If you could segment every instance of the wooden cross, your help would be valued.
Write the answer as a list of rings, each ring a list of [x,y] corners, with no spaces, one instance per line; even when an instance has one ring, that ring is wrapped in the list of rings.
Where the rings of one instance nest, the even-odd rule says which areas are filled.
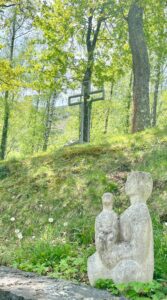
[[[82,143],[84,142],[83,138],[84,132],[84,104],[85,106],[84,99],[84,93],[80,93],[82,94],[77,94],[68,98],[68,105],[70,106],[79,105],[80,107],[80,120],[79,137],[79,142]],[[89,99],[87,100],[88,110],[88,117],[87,136],[87,141],[90,142],[90,134],[91,120],[91,116],[92,102],[103,100],[104,100],[104,88],[102,88],[102,89],[90,92],[89,95]]]

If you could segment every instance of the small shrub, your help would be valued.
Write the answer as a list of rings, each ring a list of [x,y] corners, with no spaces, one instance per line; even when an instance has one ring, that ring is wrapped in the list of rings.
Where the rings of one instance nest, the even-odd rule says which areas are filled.
[[[61,278],[80,281],[87,282],[87,260],[90,255],[95,252],[94,246],[87,245],[86,247],[80,247],[77,243],[69,244],[68,243],[64,244],[52,245],[48,242],[49,243],[39,242],[35,243],[22,245],[23,247],[16,251],[13,266],[17,268],[21,269],[25,271],[34,272],[44,275],[48,275],[54,278]]]
[[[6,177],[10,175],[10,171],[8,167],[6,166],[0,165],[0,180],[2,180],[6,178]]]
[[[100,279],[96,281],[95,287],[99,289],[106,289],[112,293],[114,295],[120,295],[120,293],[117,287],[112,280],[107,280],[109,279],[103,280],[104,279]]]
[[[149,283],[135,282],[131,282],[127,284],[114,284],[112,280],[103,280],[101,279],[96,282],[96,288],[105,289],[106,289],[111,292],[111,294],[120,296],[124,296],[132,300],[145,300],[149,299],[158,300],[166,300],[165,296],[167,295],[167,290],[166,283],[162,281],[161,282],[161,283],[157,281],[153,281]]]
[[[72,280],[72,279],[81,282],[88,282],[87,275],[87,260],[90,255],[94,253],[95,249],[91,246],[89,246],[85,248],[84,247],[78,248],[78,249],[77,253],[75,250],[75,255],[62,259],[59,264],[55,264],[54,269],[50,276],[54,278],[62,278]],[[78,245],[75,245],[75,249],[76,247]]]
[[[66,257],[71,255],[71,245],[69,244],[63,244],[53,245],[48,242],[41,242],[40,240],[40,242],[28,244],[29,245],[25,244],[16,252],[15,260],[14,264],[21,268],[26,265],[27,266],[31,266],[42,265],[45,267],[52,267],[56,264],[54,263],[59,263],[61,259],[66,258]]]

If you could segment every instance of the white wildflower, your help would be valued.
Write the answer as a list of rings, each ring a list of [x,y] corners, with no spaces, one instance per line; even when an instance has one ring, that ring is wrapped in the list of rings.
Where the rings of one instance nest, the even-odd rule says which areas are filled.
[[[68,226],[68,222],[64,222],[63,226],[64,224],[64,227]]]
[[[20,241],[23,237],[22,233],[20,231],[17,235],[17,236]]]
[[[21,231],[19,229],[15,229],[15,233],[17,234]]]
[[[38,206],[41,208],[44,206],[41,204]]]
[[[164,222],[164,225],[167,226],[167,222]]]
[[[32,239],[35,239],[35,235],[34,236],[33,234]]]
[[[15,221],[15,217],[11,217],[10,221],[11,220],[13,223]]]
[[[48,219],[49,223],[53,223],[54,219],[53,221],[53,218],[50,218]]]

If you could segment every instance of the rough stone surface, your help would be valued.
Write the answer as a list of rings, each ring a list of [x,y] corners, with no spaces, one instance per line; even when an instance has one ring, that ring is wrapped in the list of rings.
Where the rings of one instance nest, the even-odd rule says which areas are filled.
[[[82,300],[116,300],[120,299],[115,297],[106,291],[99,290],[85,285],[78,285],[67,281],[55,279],[51,279],[47,277],[43,276],[38,276],[32,273],[23,272],[21,271],[5,267],[0,267],[0,300]],[[123,300],[124,298],[119,298],[122,299]]]
[[[88,275],[91,285],[95,284],[96,280],[101,278],[106,279],[111,279],[116,283],[126,283],[132,281],[150,282],[153,278],[154,264],[153,243],[152,223],[146,202],[151,194],[153,185],[152,179],[150,174],[143,172],[132,172],[128,177],[125,187],[125,193],[129,196],[131,204],[129,208],[124,211],[122,215],[118,218],[112,209],[113,197],[110,193],[103,194],[103,212],[96,218],[95,227],[96,253],[89,257],[88,262]]]

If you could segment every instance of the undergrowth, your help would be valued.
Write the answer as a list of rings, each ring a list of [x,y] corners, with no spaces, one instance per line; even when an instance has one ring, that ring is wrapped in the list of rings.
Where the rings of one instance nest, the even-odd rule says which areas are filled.
[[[96,288],[102,289],[106,289],[113,294],[119,296],[123,296],[128,297],[125,299],[136,300],[165,300],[167,295],[167,285],[165,281],[163,280],[155,281],[155,280],[149,283],[133,282],[132,282],[125,284],[115,284],[110,280],[105,280],[99,279],[96,283]]]
[[[149,130],[144,133],[123,137],[118,137],[110,143],[104,145],[96,144],[67,147],[22,160],[14,159],[0,163],[0,263],[4,265],[13,266],[26,271],[31,271],[57,278],[64,278],[88,283],[86,268],[88,257],[95,251],[94,242],[94,224],[95,218],[101,209],[101,197],[104,192],[113,192],[115,201],[114,208],[119,214],[129,206],[129,201],[125,195],[124,187],[128,173],[132,170],[139,170],[151,172],[154,182],[154,189],[151,197],[148,202],[149,209],[153,220],[155,256],[155,269],[154,278],[158,285],[160,280],[167,280],[167,174],[167,142],[166,131]]]

